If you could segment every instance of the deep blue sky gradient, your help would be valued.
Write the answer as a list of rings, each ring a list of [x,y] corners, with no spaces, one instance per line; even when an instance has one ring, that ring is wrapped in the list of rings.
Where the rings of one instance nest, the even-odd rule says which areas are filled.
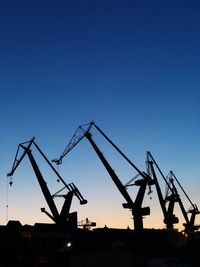
[[[145,170],[146,151],[150,150],[157,160],[166,175],[172,168],[188,191],[195,203],[200,205],[199,192],[200,185],[199,176],[200,143],[199,139],[200,127],[200,74],[200,5],[199,1],[180,0],[170,1],[99,1],[17,1],[2,1],[0,11],[1,40],[0,45],[0,84],[1,92],[0,104],[1,124],[0,144],[1,186],[1,220],[4,224],[6,211],[9,219],[19,217],[24,222],[33,222],[44,218],[39,209],[42,205],[46,205],[29,163],[23,162],[12,179],[27,189],[13,187],[9,196],[9,210],[5,211],[8,200],[6,189],[6,174],[11,168],[18,143],[28,140],[34,136],[49,159],[55,158],[62,152],[78,126],[94,120],[140,169]],[[97,220],[100,226],[106,224],[119,227],[128,225],[132,228],[130,215],[120,207],[123,200],[95,154],[85,140],[69,157],[70,164],[64,161],[60,168],[63,175],[75,177],[76,182],[89,198],[87,208],[76,206],[75,210],[80,208],[80,219],[87,217]],[[149,219],[149,225],[155,227],[163,223],[160,215],[159,220]],[[31,202],[38,212],[31,218],[29,206]],[[123,183],[127,181],[128,172],[121,170]],[[36,186],[38,191],[30,195],[30,190]],[[107,149],[102,140],[98,140],[103,148]],[[119,166],[122,159],[118,158],[115,163]],[[115,156],[111,152],[111,162]],[[117,222],[123,216],[122,223]],[[109,205],[111,210],[105,211]]]

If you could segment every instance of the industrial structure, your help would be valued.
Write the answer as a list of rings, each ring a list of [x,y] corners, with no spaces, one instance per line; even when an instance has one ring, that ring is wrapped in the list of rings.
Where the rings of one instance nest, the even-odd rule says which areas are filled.
[[[173,229],[174,227],[173,225],[178,223],[180,219],[173,214],[174,210],[175,204],[178,203],[185,221],[184,226],[184,232],[188,234],[193,233],[194,231],[199,229],[200,225],[195,225],[195,221],[196,215],[200,213],[196,204],[192,203],[191,199],[189,197],[172,171],[165,177],[163,173],[149,150],[147,153],[147,158],[146,162],[147,166],[147,173],[152,177],[155,183],[156,187],[161,208],[163,212],[164,217],[164,221],[167,229]],[[185,208],[177,188],[175,185],[175,181],[188,200],[191,206],[187,212]],[[159,185],[158,179],[156,173],[156,169],[160,175],[163,179],[166,185],[166,193],[164,198]],[[190,219],[188,214],[191,213]]]
[[[76,196],[79,200],[81,205],[88,203],[83,197],[77,187],[73,183],[67,184],[54,167],[36,143],[34,137],[30,141],[24,142],[19,144],[11,171],[7,174],[8,178],[12,176],[23,159],[27,155],[29,159],[38,181],[43,194],[51,212],[51,213],[47,212],[44,207],[40,210],[45,213],[49,217],[57,224],[63,227],[72,228],[77,229],[77,212],[69,213],[73,196]],[[53,194],[51,194],[47,186],[47,184],[38,166],[30,148],[33,144],[39,152],[41,154],[45,161],[51,168],[57,176],[60,181],[64,184],[64,187],[57,192]],[[55,204],[54,199],[64,188],[68,189],[68,193],[63,196],[65,200],[62,208],[60,212],[58,210]],[[20,149],[24,152],[20,155]]]
[[[113,229],[108,227],[96,228],[96,223],[88,219],[78,220],[77,211],[70,212],[73,196],[79,199],[81,206],[88,203],[74,183],[66,183],[51,162],[47,158],[33,138],[28,141],[19,144],[11,171],[6,175],[11,178],[26,155],[30,162],[40,187],[50,211],[44,208],[40,209],[51,219],[53,223],[36,223],[32,225],[23,225],[18,221],[10,221],[4,226],[0,226],[0,265],[7,267],[13,266],[18,267],[28,266],[33,267],[49,266],[54,267],[90,267],[94,266],[145,267],[151,267],[157,262],[162,262],[162,266],[169,266],[170,259],[184,267],[198,267],[195,263],[198,258],[197,252],[200,247],[200,239],[199,226],[195,224],[196,216],[200,213],[197,206],[191,200],[172,171],[166,176],[164,175],[150,151],[147,152],[146,163],[146,171],[141,171],[111,140],[93,121],[88,124],[79,126],[68,144],[59,158],[51,161],[57,164],[61,164],[63,159],[83,138],[87,139],[114,183],[117,189],[124,199],[123,208],[130,210],[133,220],[133,229]],[[136,175],[124,185],[110,164],[93,139],[91,131],[94,127],[105,139],[133,169]],[[147,193],[151,193],[154,186],[155,186],[159,202],[163,215],[164,229],[146,229],[143,224],[144,217],[150,215],[150,206],[144,207],[143,202],[147,189],[149,189]],[[51,169],[63,186],[55,193],[51,193],[31,150],[34,146]],[[173,226],[178,223],[179,219],[175,214],[175,206],[177,202],[185,219],[184,228],[184,235]],[[191,207],[186,211],[178,189],[177,184],[189,202]],[[136,186],[138,190],[134,200],[129,194],[127,189],[131,186]],[[62,197],[64,201],[60,211],[54,201],[56,197]],[[166,187],[166,195],[163,194],[159,178],[162,178]],[[7,257],[8,250],[12,257]],[[11,186],[13,181],[9,180]]]
[[[89,142],[92,146],[101,161],[121,194],[127,203],[123,203],[123,207],[131,210],[133,218],[134,229],[137,231],[141,231],[143,228],[143,217],[149,215],[150,215],[150,207],[142,207],[143,200],[147,186],[152,184],[152,180],[150,176],[144,172],[141,171],[110,139],[94,122],[84,125],[79,126],[75,133],[68,144],[64,151],[61,155],[56,161],[55,159],[52,161],[58,164],[61,164],[62,160],[85,136]],[[117,151],[137,172],[139,177],[140,175],[142,178],[135,181],[134,185],[139,187],[138,192],[134,202],[128,193],[126,186],[124,186],[115,172],[112,168],[107,160],[94,141],[90,132],[91,126],[94,126],[100,133]]]

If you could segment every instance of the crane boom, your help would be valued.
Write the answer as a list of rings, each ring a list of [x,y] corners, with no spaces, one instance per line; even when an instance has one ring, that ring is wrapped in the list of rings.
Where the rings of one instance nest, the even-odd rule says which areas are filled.
[[[130,206],[133,206],[133,202],[124,186],[123,185],[108,162],[100,151],[95,143],[92,138],[91,134],[88,131],[85,135],[85,136],[89,141],[92,146],[97,154],[101,160],[106,169],[112,178],[114,182],[118,189],[125,199]]]
[[[53,159],[52,162],[54,162],[59,165],[60,164],[62,163],[62,159],[82,140],[87,132],[89,132],[89,131],[93,124],[94,126],[94,122],[93,121],[88,124],[86,124],[79,126],[75,132],[75,133],[66,147],[61,155],[58,159]],[[83,128],[86,126],[86,129]]]
[[[57,176],[62,183],[64,184],[65,188],[67,188],[69,192],[72,191],[76,196],[79,200],[81,205],[86,204],[87,204],[87,200],[85,200],[80,192],[77,187],[73,184],[70,186],[70,184],[67,184],[58,172],[51,163],[42,151],[37,144],[33,141],[35,146],[51,168]]]
[[[195,204],[193,204],[191,200],[182,186],[173,172],[174,171],[169,172],[171,173],[171,175],[175,180],[185,195],[188,200],[192,206],[192,207],[196,208]]]
[[[11,171],[7,174],[8,177],[13,175],[15,171],[27,153],[27,152],[30,148],[32,144],[34,141],[35,137],[33,137],[30,141],[24,142],[19,144],[17,150],[14,161]],[[24,151],[20,157],[19,158],[18,160],[18,156],[20,149],[21,146],[23,148],[26,143],[27,145],[27,146],[24,150]]]
[[[148,177],[143,173],[145,172],[141,172],[133,162],[118,148],[110,139],[94,122],[93,123],[93,124],[97,130],[101,133],[110,144],[117,150],[119,154],[123,156],[123,158],[125,158],[128,163],[145,179]]]
[[[36,175],[42,191],[45,198],[51,211],[55,222],[58,222],[59,220],[59,214],[55,204],[49,190],[38,166],[37,165],[35,160],[30,150],[24,147],[23,147],[26,151],[27,154],[29,158]]]

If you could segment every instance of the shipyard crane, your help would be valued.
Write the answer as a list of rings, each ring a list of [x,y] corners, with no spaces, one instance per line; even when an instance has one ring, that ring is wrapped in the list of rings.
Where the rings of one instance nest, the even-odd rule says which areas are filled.
[[[150,151],[147,151],[147,158],[146,160],[147,172],[152,178],[154,182],[157,192],[158,197],[163,214],[164,218],[164,220],[163,220],[166,225],[166,228],[169,229],[173,229],[173,225],[178,223],[179,221],[179,219],[173,214],[175,202],[177,198],[175,193],[166,179],[162,172],[157,163],[153,157]],[[167,199],[163,197],[161,190],[156,173],[154,166],[154,165],[164,180],[167,185],[170,192]],[[167,209],[166,204],[167,200],[169,203],[168,207]]]
[[[188,234],[192,233],[200,228],[200,225],[195,225],[195,219],[197,214],[200,214],[200,212],[198,209],[197,205],[193,203],[182,186],[173,172],[174,171],[170,171],[166,178],[168,179],[169,183],[171,186],[176,195],[177,201],[178,202],[182,213],[185,220],[185,222],[183,225],[185,228],[184,232]],[[191,205],[187,212],[181,200],[180,196],[176,187],[174,181],[176,182],[188,200]],[[188,213],[192,213],[191,214],[190,218],[188,217]],[[168,190],[167,189],[166,194],[168,194]],[[168,184],[167,187],[168,189]]]
[[[167,229],[173,229],[173,224],[178,224],[179,220],[173,213],[175,205],[175,203],[178,203],[179,205],[185,221],[184,225],[186,234],[187,233],[191,233],[198,229],[200,227],[194,225],[196,215],[200,213],[197,207],[197,205],[193,204],[178,180],[172,171],[165,177],[154,158],[150,152],[149,150],[147,153],[147,172],[151,177],[152,175],[156,186],[158,196],[163,213],[164,217],[164,222],[166,225]],[[189,201],[191,205],[191,207],[187,212],[185,209],[177,189],[174,182],[175,180]],[[155,166],[158,171],[163,179],[164,179],[166,186],[166,191],[165,198],[163,198],[161,191],[156,174],[154,166]],[[188,213],[191,213],[191,216],[189,220]],[[167,208],[166,205],[167,203],[169,203]]]
[[[67,185],[66,183],[51,163],[44,154],[35,141],[35,137],[29,141],[25,142],[19,144],[11,171],[6,175],[11,178],[15,171],[26,155],[27,155],[29,159],[38,181],[46,201],[50,209],[51,213],[47,212],[44,207],[40,210],[47,215],[58,225],[62,226],[66,226],[70,228],[77,228],[77,212],[69,213],[70,208],[73,196],[75,195],[79,200],[81,205],[87,203],[87,200],[85,200],[78,189],[73,183]],[[32,154],[31,147],[33,144],[51,168],[55,173],[59,179],[64,185],[64,187],[53,195],[52,196],[50,192],[40,170]],[[60,212],[60,214],[56,206],[54,201],[54,197],[58,196],[61,191],[68,188],[68,194],[62,195],[65,199],[64,203]],[[24,152],[20,155],[21,148]]]
[[[81,227],[83,227],[83,229],[88,230],[92,229],[91,228],[96,226],[96,222],[93,222],[88,219],[87,217],[85,220],[80,220],[82,221],[78,222],[78,226]]]
[[[143,228],[143,216],[150,214],[150,207],[142,207],[142,203],[147,185],[151,184],[152,180],[146,173],[139,170],[112,141],[108,138],[102,130],[93,122],[79,126],[75,133],[68,144],[64,151],[58,159],[54,159],[53,162],[61,165],[63,159],[85,136],[89,142],[92,146],[101,161],[112,179],[119,191],[126,201],[126,203],[122,204],[123,208],[127,208],[131,210],[133,217],[134,229],[137,231],[141,231]],[[134,202],[133,201],[127,191],[127,189],[122,183],[110,165],[105,157],[96,144],[93,140],[91,135],[90,130],[93,125],[102,135],[129,163],[138,173],[143,178],[135,181],[134,185],[139,186],[138,193]]]

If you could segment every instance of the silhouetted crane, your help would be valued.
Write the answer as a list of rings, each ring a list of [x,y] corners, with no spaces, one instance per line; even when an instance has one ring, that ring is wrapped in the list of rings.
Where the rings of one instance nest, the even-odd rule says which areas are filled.
[[[83,229],[88,230],[92,229],[91,228],[96,226],[96,223],[91,221],[87,218],[84,220],[80,220],[82,221],[78,222],[78,226],[81,227],[83,227]]]
[[[185,223],[182,225],[186,228],[185,229],[184,231],[189,234],[192,233],[200,228],[200,225],[195,225],[195,219],[197,214],[200,214],[200,212],[198,209],[197,205],[193,203],[192,202],[191,200],[173,172],[171,170],[167,176],[169,183],[173,189],[173,190],[175,193],[177,201],[178,202],[182,213],[185,220]],[[191,205],[191,206],[186,212],[186,210],[182,202],[176,186],[175,185],[174,181],[176,182],[188,200]],[[188,217],[188,213],[192,213],[191,214],[190,218]]]
[[[147,167],[147,172],[152,178],[156,187],[158,197],[163,214],[164,218],[164,220],[163,220],[166,225],[166,228],[169,229],[173,229],[173,225],[178,223],[179,221],[177,217],[173,214],[174,209],[174,205],[177,198],[176,197],[175,193],[170,186],[162,172],[157,163],[150,152],[149,150],[147,153],[146,165]],[[169,190],[171,194],[169,195],[167,199],[163,197],[161,190],[156,173],[154,165],[168,186]],[[169,202],[168,209],[166,206],[166,202]]]
[[[58,159],[54,159],[53,162],[60,164],[62,163],[62,159],[85,137],[86,137],[92,146],[101,161],[118,189],[126,201],[123,205],[124,208],[128,208],[132,211],[134,226],[134,230],[139,231],[143,229],[143,215],[150,215],[150,207],[142,207],[142,203],[147,185],[151,184],[152,180],[145,172],[141,172],[125,155],[105,134],[94,122],[90,123],[79,126],[75,133],[68,144],[64,151]],[[138,173],[143,178],[134,182],[136,183],[133,184],[140,187],[134,203],[127,191],[126,188],[122,183],[108,162],[105,157],[96,144],[93,140],[91,135],[90,130],[93,125],[111,145],[120,153]]]
[[[191,233],[198,229],[200,226],[194,225],[196,215],[200,213],[197,207],[197,205],[193,204],[178,180],[172,171],[165,177],[154,158],[150,152],[148,150],[147,155],[147,173],[153,178],[157,190],[158,196],[163,213],[164,217],[164,222],[166,225],[167,229],[173,229],[173,224],[178,224],[179,220],[173,213],[174,211],[175,203],[178,203],[179,205],[185,221],[184,225],[185,229],[184,231],[187,233]],[[189,201],[191,205],[191,208],[187,211],[186,211],[184,206],[177,189],[174,182],[175,180]],[[165,182],[166,186],[166,191],[165,198],[163,198],[161,191],[156,174],[156,172],[154,166],[155,166],[158,171]],[[189,218],[187,213],[191,213],[191,217]],[[167,208],[167,204],[168,202],[168,206]]]
[[[46,208],[41,208],[41,211],[47,215],[57,224],[61,226],[67,226],[73,228],[77,227],[77,212],[69,213],[69,212],[73,196],[75,195],[80,200],[80,204],[86,204],[87,202],[83,197],[77,188],[73,183],[67,184],[53,166],[36,143],[35,142],[33,137],[30,141],[21,143],[18,146],[18,147],[12,169],[6,176],[12,176],[19,165],[25,156],[27,155],[30,161],[38,181],[44,196],[49,207],[51,212],[51,214],[44,209]],[[64,187],[52,196],[38,166],[34,158],[30,149],[32,145],[34,145],[54,172],[55,172],[59,179],[64,185]],[[68,189],[68,193],[62,196],[66,199],[65,200],[63,206],[60,213],[58,211],[53,199],[56,195],[66,188]],[[23,152],[21,156],[19,156],[20,150],[22,148]]]

